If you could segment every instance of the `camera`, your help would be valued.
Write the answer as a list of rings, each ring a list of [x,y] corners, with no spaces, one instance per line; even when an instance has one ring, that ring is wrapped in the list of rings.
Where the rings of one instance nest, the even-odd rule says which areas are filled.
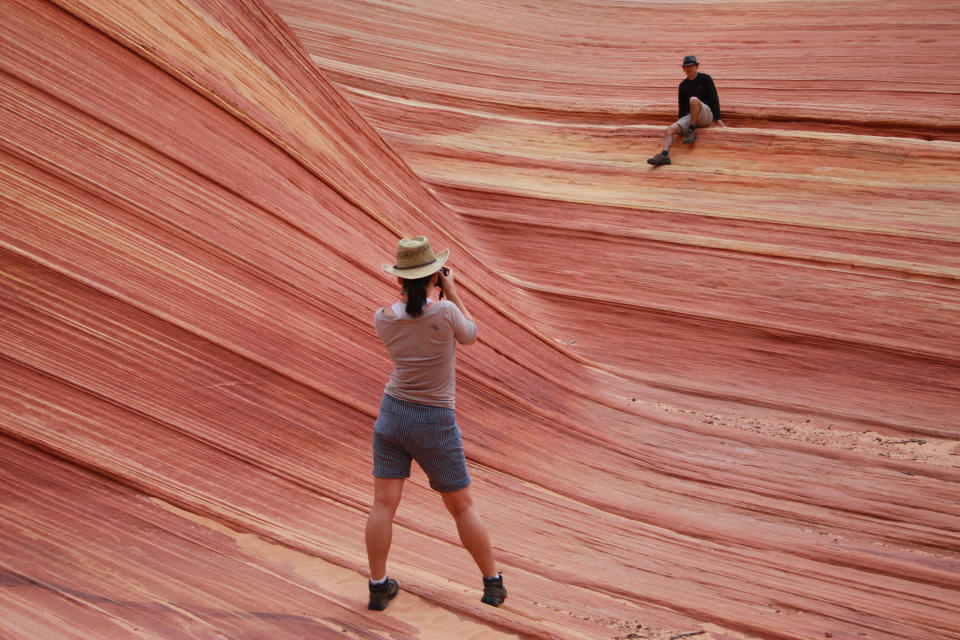
[[[443,299],[444,295],[442,284],[442,279],[449,274],[449,270],[445,267],[441,267],[439,271],[440,276],[438,277],[436,286],[440,289],[439,299]]]

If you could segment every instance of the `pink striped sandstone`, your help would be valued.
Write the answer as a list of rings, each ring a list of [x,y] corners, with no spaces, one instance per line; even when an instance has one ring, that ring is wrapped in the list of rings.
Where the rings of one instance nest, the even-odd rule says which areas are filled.
[[[21,638],[356,638],[665,638],[700,629],[702,638],[951,638],[960,632],[957,573],[958,239],[960,192],[954,56],[960,9],[948,4],[929,11],[910,3],[462,3],[192,2],[166,7],[116,1],[43,3],[14,0],[0,25],[2,344],[0,635]],[[437,500],[415,475],[400,511],[392,571],[407,590],[383,615],[365,611],[361,529],[370,494],[368,436],[388,365],[369,324],[373,307],[391,299],[394,287],[375,268],[400,233],[423,232],[448,247],[482,331],[481,343],[462,352],[459,407],[480,500],[512,588],[508,605],[496,611],[477,602],[476,576]],[[677,148],[674,166],[652,171],[645,164],[672,112],[680,56],[695,51],[719,84],[728,129],[705,131],[693,149]]]

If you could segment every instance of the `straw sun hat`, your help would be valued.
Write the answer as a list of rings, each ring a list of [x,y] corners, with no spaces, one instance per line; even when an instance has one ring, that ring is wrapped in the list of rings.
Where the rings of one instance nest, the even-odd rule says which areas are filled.
[[[440,270],[449,259],[449,249],[440,252],[435,254],[428,239],[422,235],[412,238],[403,238],[398,242],[396,264],[382,263],[382,267],[386,272],[404,279],[418,279],[432,274]]]

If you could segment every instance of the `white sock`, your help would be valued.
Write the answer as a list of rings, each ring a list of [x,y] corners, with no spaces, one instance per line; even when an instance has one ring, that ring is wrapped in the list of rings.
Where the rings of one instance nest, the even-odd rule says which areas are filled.
[[[384,584],[387,580],[387,576],[385,575],[382,579],[378,580],[372,580],[371,578],[370,583],[373,585],[379,585]]]

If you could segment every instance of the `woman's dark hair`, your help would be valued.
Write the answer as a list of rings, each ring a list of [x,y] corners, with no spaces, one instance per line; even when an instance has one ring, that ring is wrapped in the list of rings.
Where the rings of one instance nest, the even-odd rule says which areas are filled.
[[[407,314],[412,317],[416,317],[422,314],[428,295],[428,289],[434,274],[416,279],[403,279],[403,285],[407,295],[407,300],[405,309]]]

